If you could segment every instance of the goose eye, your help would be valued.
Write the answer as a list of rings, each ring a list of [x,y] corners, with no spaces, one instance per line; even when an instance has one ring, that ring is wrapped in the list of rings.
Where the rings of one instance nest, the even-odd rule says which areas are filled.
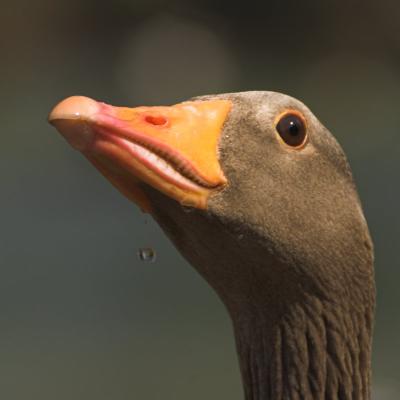
[[[305,123],[302,117],[296,113],[289,112],[283,115],[279,120],[276,126],[276,129],[283,141],[288,145],[292,147],[299,147],[305,144],[307,136],[307,132],[306,128]]]

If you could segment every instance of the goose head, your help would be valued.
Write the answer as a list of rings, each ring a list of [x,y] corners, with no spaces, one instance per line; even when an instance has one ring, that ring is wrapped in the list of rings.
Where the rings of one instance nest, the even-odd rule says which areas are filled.
[[[113,107],[84,97],[69,97],[54,108],[48,118],[73,146],[80,151],[125,195],[153,216],[183,255],[217,292],[232,318],[243,379],[246,399],[349,399],[370,397],[370,352],[375,298],[372,243],[348,162],[342,149],[332,135],[302,102],[286,95],[273,92],[255,91],[198,97],[171,107],[148,107],[126,108]]]

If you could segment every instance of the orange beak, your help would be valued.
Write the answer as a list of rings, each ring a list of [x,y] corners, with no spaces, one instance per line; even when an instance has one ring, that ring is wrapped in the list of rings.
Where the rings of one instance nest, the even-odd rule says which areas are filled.
[[[207,200],[210,194],[224,186],[226,181],[218,160],[218,143],[223,125],[231,108],[231,101],[220,100],[184,102],[170,107],[139,107],[135,108],[115,107],[101,103],[86,97],[74,96],[61,101],[50,113],[49,120],[73,147],[81,151],[99,170],[104,176],[126,196],[135,202],[145,211],[151,211],[151,205],[141,188],[140,182],[144,182],[185,205],[203,209],[207,208]]]

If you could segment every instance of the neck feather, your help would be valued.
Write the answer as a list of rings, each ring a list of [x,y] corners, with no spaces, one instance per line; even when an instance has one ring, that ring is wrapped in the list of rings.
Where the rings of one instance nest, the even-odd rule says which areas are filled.
[[[372,246],[367,227],[356,198],[356,208],[349,206],[351,192],[344,203],[332,208],[331,196],[326,207],[316,204],[313,213],[323,210],[322,216],[298,220],[298,216],[310,214],[308,209],[293,211],[290,223],[281,223],[278,217],[281,209],[266,206],[257,199],[254,211],[242,208],[233,197],[228,200],[228,207],[215,201],[213,214],[200,212],[184,213],[175,203],[161,196],[159,210],[169,210],[157,214],[157,220],[181,252],[216,291],[228,310],[233,322],[244,386],[246,400],[370,400],[370,375],[371,343],[375,296]],[[281,221],[290,221],[285,213]],[[158,191],[151,197],[157,202]],[[268,214],[259,214],[266,207]],[[328,193],[334,195],[338,190]],[[325,215],[330,209],[332,214]]]
[[[265,314],[256,312],[234,319],[234,325],[246,400],[298,400],[302,399],[323,400],[366,400],[370,399],[370,371],[372,312],[367,309],[363,312],[355,312],[351,309],[346,310],[337,304],[322,300],[308,295],[301,304],[294,304],[280,317],[270,319],[267,310]]]

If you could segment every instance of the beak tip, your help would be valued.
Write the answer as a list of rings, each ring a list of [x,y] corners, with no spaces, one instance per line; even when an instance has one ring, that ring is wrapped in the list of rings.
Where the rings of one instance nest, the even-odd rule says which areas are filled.
[[[63,100],[54,107],[50,113],[48,117],[48,122],[52,124],[57,120],[74,119],[88,119],[99,111],[99,103],[92,99],[87,97],[81,96],[72,96]]]
[[[90,122],[95,114],[99,112],[99,103],[92,99],[82,96],[72,96],[63,100],[55,106],[48,116],[48,122],[56,128],[65,138],[69,142],[71,146],[80,151],[86,150],[91,144],[94,138],[94,133],[90,125]]]

